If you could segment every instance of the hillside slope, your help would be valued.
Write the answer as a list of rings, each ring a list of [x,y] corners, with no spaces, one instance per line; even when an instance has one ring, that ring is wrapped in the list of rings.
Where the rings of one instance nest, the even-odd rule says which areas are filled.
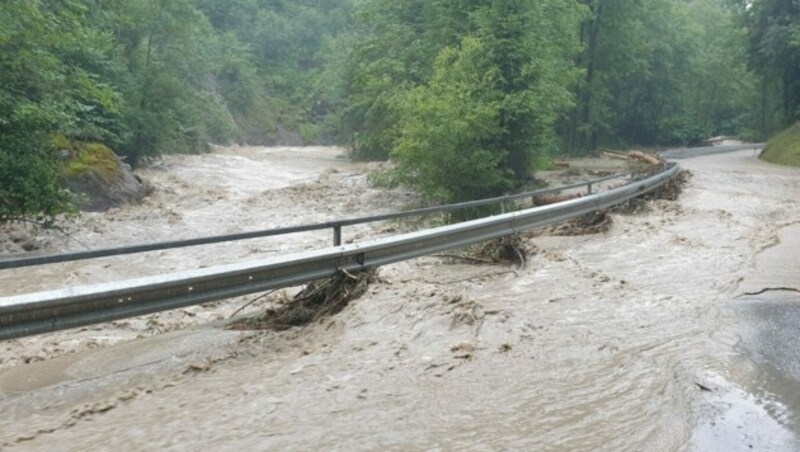
[[[800,167],[800,121],[771,139],[765,148],[761,156],[762,159],[772,163],[790,166],[795,166]]]

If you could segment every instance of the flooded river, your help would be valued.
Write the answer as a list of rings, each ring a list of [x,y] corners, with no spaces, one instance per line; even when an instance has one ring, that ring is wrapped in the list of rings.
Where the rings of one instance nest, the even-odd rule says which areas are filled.
[[[535,250],[525,268],[457,264],[433,256],[381,268],[381,281],[337,316],[302,329],[279,332],[233,332],[208,322],[225,318],[252,297],[74,331],[0,343],[0,410],[0,445],[12,450],[161,449],[339,449],[708,450],[790,450],[798,448],[798,362],[789,344],[796,343],[797,296],[776,293],[754,298],[740,295],[766,287],[799,285],[797,272],[800,172],[761,163],[750,150],[680,160],[694,175],[679,202],[655,201],[636,214],[614,214],[612,229],[602,234],[568,237],[532,236],[526,239]],[[82,219],[76,239],[102,245],[218,233],[318,220],[322,217],[396,210],[413,201],[412,195],[369,188],[364,175],[367,168],[336,157],[340,151],[248,148],[201,156],[172,158],[146,172],[160,193],[144,204]],[[233,261],[271,252],[325,245],[330,239],[326,233],[279,241],[250,242],[0,274],[1,295]],[[377,230],[353,230],[350,237],[391,233],[392,225],[379,225]],[[76,246],[52,237],[43,245],[57,250]]]

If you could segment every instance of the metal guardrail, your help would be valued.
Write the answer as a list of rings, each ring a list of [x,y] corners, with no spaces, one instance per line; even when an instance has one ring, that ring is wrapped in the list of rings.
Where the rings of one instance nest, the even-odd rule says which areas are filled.
[[[321,223],[224,235],[137,245],[84,251],[0,260],[0,270],[105,257],[134,254],[162,250],[268,237],[328,229],[333,229],[333,246],[339,246],[342,242],[342,228],[346,226],[400,219],[437,213],[447,213],[469,208],[480,207],[500,203],[504,211],[508,202],[556,193],[571,189],[587,187],[587,194],[591,194],[594,186],[606,181],[629,176],[629,173],[622,173],[579,183],[500,197],[393,213]]]
[[[616,189],[563,202],[422,231],[398,235],[373,241],[298,253],[215,267],[109,283],[0,298],[0,339],[20,337],[152,313],[279,288],[292,286],[332,276],[341,270],[356,271],[380,266],[509,235],[530,229],[556,223],[588,213],[608,208],[656,189],[677,174],[679,168],[673,162],[658,174]]]

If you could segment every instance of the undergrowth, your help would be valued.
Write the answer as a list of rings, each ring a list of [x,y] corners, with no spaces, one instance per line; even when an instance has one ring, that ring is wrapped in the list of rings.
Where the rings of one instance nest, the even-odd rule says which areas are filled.
[[[761,155],[762,159],[769,162],[782,165],[800,167],[800,121],[791,127],[774,137],[770,140]]]

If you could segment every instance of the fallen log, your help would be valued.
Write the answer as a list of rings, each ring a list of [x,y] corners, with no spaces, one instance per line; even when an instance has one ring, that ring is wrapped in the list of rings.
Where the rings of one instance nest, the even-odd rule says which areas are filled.
[[[604,151],[602,155],[607,158],[621,160],[628,160],[629,158],[627,155],[610,152]]]
[[[657,157],[653,155],[640,151],[630,151],[627,158],[641,161],[647,163],[651,165],[658,165],[663,162]]]

